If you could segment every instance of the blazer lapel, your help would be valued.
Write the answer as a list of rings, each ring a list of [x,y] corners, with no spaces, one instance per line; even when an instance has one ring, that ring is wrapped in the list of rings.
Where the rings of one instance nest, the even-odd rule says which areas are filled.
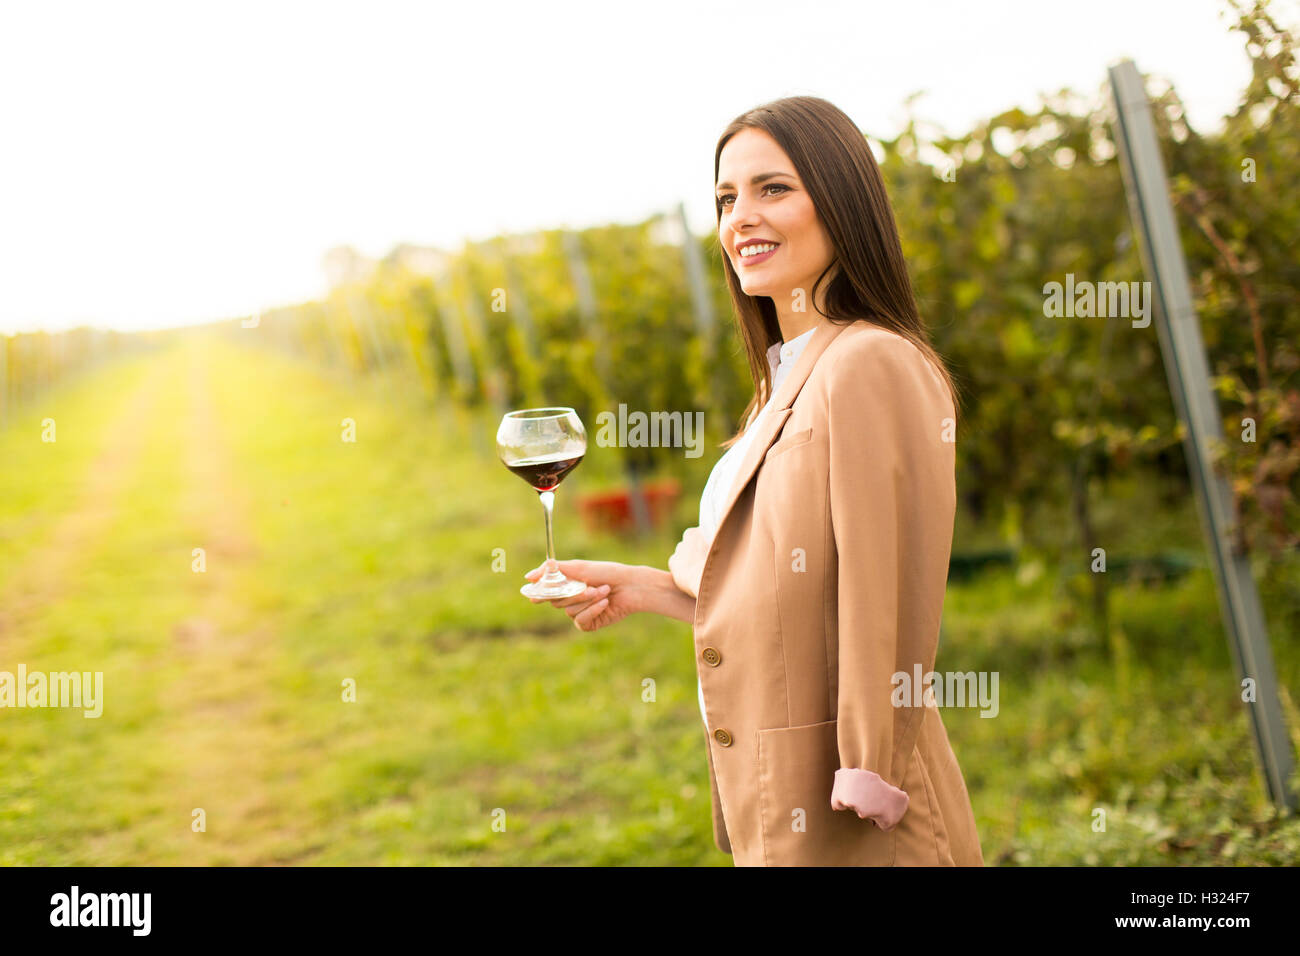
[[[774,442],[791,411],[791,406],[819,358],[831,343],[847,326],[822,319],[804,349],[794,367],[775,394],[772,406],[757,425],[758,430],[741,463],[714,536],[715,541],[741,493],[753,476],[767,451]]]

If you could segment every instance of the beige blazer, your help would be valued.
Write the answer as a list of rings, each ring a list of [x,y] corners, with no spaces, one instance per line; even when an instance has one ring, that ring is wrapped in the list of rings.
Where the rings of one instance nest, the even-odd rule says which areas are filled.
[[[982,855],[968,793],[937,708],[895,690],[894,674],[929,674],[934,667],[955,516],[954,410],[945,384],[920,351],[903,337],[862,320],[846,326],[822,320],[763,420],[744,458],[707,555],[700,549],[693,643],[708,723],[707,744],[715,842],[740,865],[983,865]]]

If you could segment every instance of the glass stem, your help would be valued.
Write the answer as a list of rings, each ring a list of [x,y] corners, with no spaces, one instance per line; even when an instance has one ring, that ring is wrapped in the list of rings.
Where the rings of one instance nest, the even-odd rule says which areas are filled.
[[[559,571],[555,556],[555,552],[553,540],[553,511],[554,495],[553,491],[539,492],[539,497],[544,508],[547,550],[547,573],[540,579],[540,583],[547,585],[561,583],[566,580],[563,574]]]

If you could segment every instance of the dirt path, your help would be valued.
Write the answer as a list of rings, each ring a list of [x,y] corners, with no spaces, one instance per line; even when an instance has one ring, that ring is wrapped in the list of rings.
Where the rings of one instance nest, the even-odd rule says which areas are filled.
[[[183,661],[185,677],[165,690],[167,712],[173,716],[165,733],[183,779],[176,782],[168,803],[180,802],[188,829],[193,808],[205,810],[207,830],[187,842],[195,852],[187,862],[202,863],[214,859],[251,864],[232,839],[248,840],[269,823],[270,806],[265,785],[270,768],[262,710],[271,702],[267,679],[272,636],[264,626],[240,626],[238,577],[259,557],[248,515],[247,497],[238,475],[226,429],[239,426],[222,420],[214,400],[212,368],[199,345],[188,348],[187,440],[185,449],[187,480],[182,506],[188,524],[202,529],[197,546],[205,550],[206,570],[188,582],[197,588],[191,614],[174,625],[172,646]]]
[[[106,429],[102,447],[85,475],[74,505],[59,518],[46,542],[21,564],[8,582],[0,582],[0,647],[12,653],[11,643],[29,620],[58,598],[93,544],[99,540],[119,512],[121,497],[132,479],[152,415],[157,404],[162,377],[160,367],[151,364],[145,378]],[[56,427],[75,427],[74,423],[56,421]]]

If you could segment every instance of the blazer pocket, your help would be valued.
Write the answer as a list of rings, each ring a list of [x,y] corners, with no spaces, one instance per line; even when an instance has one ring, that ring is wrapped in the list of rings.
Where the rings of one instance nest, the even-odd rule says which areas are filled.
[[[812,439],[812,430],[810,426],[786,436],[770,447],[764,458],[765,462],[787,451],[807,444]]]
[[[758,761],[762,842],[764,865],[827,866],[893,866],[896,852],[898,826],[885,833],[869,819],[860,819],[853,810],[832,811],[830,802],[835,770],[839,769],[837,723],[836,719],[815,724],[758,730]]]

